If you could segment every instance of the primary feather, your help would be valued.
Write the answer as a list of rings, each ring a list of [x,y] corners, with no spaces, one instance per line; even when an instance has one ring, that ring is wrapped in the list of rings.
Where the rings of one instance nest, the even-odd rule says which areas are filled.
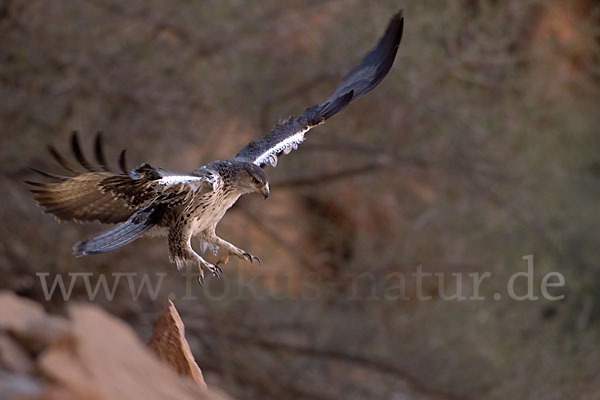
[[[402,10],[392,18],[384,34],[373,49],[363,58],[362,62],[355,67],[347,74],[324,102],[306,109],[303,114],[296,118],[292,117],[277,125],[265,136],[251,142],[240,151],[236,157],[261,166],[269,164],[273,166],[277,165],[277,156],[282,153],[287,154],[305,140],[305,133],[312,128],[324,122],[343,109],[351,102],[375,88],[387,74],[393,64],[402,36],[404,20]]]

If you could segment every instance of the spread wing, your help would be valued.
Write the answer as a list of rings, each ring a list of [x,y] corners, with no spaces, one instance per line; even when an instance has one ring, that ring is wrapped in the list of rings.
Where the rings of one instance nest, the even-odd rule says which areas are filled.
[[[177,174],[145,164],[131,170],[127,170],[124,150],[119,157],[120,172],[110,170],[105,160],[100,133],[96,138],[94,149],[97,166],[88,162],[80,148],[78,136],[74,132],[71,143],[73,153],[83,170],[64,159],[53,147],[49,147],[50,153],[61,166],[73,175],[69,176],[59,175],[31,168],[36,172],[55,181],[50,183],[25,181],[36,188],[31,190],[35,200],[44,212],[52,214],[59,220],[80,222],[97,221],[104,223],[115,223],[125,221],[137,210],[142,207],[165,204],[174,207],[189,200],[194,195],[212,190],[212,185],[208,171],[193,172],[188,175]]]
[[[268,164],[276,166],[279,153],[287,154],[293,149],[297,149],[298,145],[304,141],[305,132],[322,123],[340,111],[352,101],[375,88],[387,74],[393,64],[402,35],[403,27],[403,16],[401,10],[391,20],[384,35],[380,39],[378,43],[364,58],[360,64],[355,67],[344,77],[342,81],[322,104],[308,108],[303,114],[296,118],[292,117],[277,125],[265,136],[251,142],[238,153],[236,157],[260,166]]]

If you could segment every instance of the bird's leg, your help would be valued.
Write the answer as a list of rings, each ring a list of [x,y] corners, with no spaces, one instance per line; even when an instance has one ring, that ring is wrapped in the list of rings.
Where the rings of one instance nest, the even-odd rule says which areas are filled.
[[[191,233],[183,226],[176,226],[169,231],[168,239],[169,249],[169,254],[171,261],[176,263],[179,270],[182,270],[184,264],[193,259],[197,262],[199,274],[198,278],[200,285],[203,285],[205,280],[204,272],[208,272],[219,278],[220,278],[223,272],[221,268],[208,262],[193,250],[191,243]]]
[[[213,232],[206,232],[204,236],[204,240],[214,245],[224,249],[227,254],[217,262],[217,265],[222,264],[226,264],[229,260],[232,255],[244,260],[251,262],[255,260],[261,263],[260,257],[255,256],[244,250],[239,248],[232,244],[224,240],[219,237]]]
[[[212,273],[215,277],[219,278],[222,276],[223,272],[219,265],[214,265],[208,262],[203,258],[192,250],[190,251],[198,264],[199,275],[198,280],[201,286],[203,286],[205,280],[204,276],[204,272]]]

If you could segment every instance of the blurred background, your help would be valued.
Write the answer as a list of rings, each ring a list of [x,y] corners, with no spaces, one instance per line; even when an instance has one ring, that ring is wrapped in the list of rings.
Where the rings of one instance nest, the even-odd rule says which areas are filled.
[[[187,337],[208,382],[241,399],[595,399],[600,398],[600,206],[600,4],[597,0],[320,1],[84,1],[0,0],[0,114],[1,128],[0,287],[43,303],[48,310],[63,313],[67,303],[57,294],[47,301],[36,273],[65,274],[69,272],[105,273],[127,272],[167,274],[155,301],[144,290],[137,300],[126,283],[117,285],[114,300],[101,292],[93,301],[128,323],[146,340],[157,313],[168,298],[173,299],[185,322]],[[36,208],[22,180],[34,178],[27,165],[62,173],[45,150],[49,142],[67,154],[70,132],[78,129],[89,155],[96,131],[103,131],[113,167],[120,149],[127,148],[131,166],[143,162],[184,173],[212,160],[233,156],[248,141],[266,133],[277,121],[323,100],[345,72],[375,43],[393,14],[404,7],[405,29],[395,65],[379,87],[324,125],[312,131],[299,151],[281,158],[277,169],[269,168],[272,197],[245,196],[228,212],[217,230],[220,236],[262,258],[262,266],[231,260],[222,280],[210,279],[203,290],[169,264],[165,239],[142,239],[115,252],[75,259],[71,254],[72,244],[103,229],[94,225],[59,224]],[[484,301],[443,300],[439,290],[456,291],[454,281],[427,280],[424,291],[432,300],[417,301],[414,280],[406,279],[406,299],[390,294],[390,274],[413,274],[418,266],[431,273],[493,273],[481,288]],[[562,301],[493,299],[491,293],[504,292],[511,274],[526,270],[526,255],[533,255],[536,295],[543,275],[554,270],[564,275],[566,284],[551,293],[565,296]],[[84,281],[75,282],[71,299],[89,302]],[[461,293],[472,295],[466,283]]]

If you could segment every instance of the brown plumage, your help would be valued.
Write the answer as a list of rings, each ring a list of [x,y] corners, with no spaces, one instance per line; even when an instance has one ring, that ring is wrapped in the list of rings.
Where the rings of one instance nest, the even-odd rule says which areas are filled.
[[[218,276],[222,273],[219,264],[226,263],[231,255],[251,261],[259,259],[215,235],[216,226],[229,208],[245,193],[258,192],[267,197],[269,193],[268,178],[262,167],[268,165],[276,166],[279,155],[288,153],[304,141],[306,132],[325,121],[343,109],[352,101],[375,88],[387,74],[393,64],[403,31],[403,18],[401,10],[391,20],[385,33],[374,48],[342,80],[325,102],[309,108],[297,118],[290,118],[274,127],[268,134],[249,143],[234,158],[214,161],[186,174],[179,174],[145,164],[130,170],[126,166],[124,149],[117,160],[121,171],[111,171],[105,158],[101,134],[97,135],[94,145],[95,163],[89,162],[81,148],[77,134],[72,134],[71,149],[78,166],[63,158],[52,146],[49,150],[54,159],[68,172],[66,176],[32,169],[53,182],[47,183],[32,182],[34,199],[44,211],[63,221],[87,222],[92,221],[117,225],[112,229],[75,245],[74,254],[83,255],[100,253],[118,248],[147,233],[167,234],[170,259],[180,268],[185,263],[193,260],[199,265],[200,283],[204,281],[204,270]],[[191,248],[191,239],[194,235],[200,238],[203,250],[223,248],[227,255],[214,265],[206,261]]]

